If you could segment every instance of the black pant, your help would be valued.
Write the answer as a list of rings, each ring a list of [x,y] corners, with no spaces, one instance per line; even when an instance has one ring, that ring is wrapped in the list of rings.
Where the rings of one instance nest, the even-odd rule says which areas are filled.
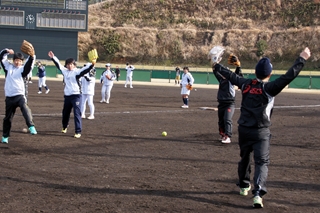
[[[72,108],[73,108],[74,115],[75,133],[81,133],[82,129],[81,107],[81,94],[76,95],[64,96],[64,104],[62,114],[62,122],[63,128],[67,128],[69,124],[69,121]]]
[[[252,192],[254,195],[257,191],[262,196],[267,193],[266,184],[268,173],[268,166],[270,162],[269,157],[269,153],[271,133],[269,128],[252,128],[240,126],[238,127],[239,137],[239,143],[241,160],[238,164],[238,168],[239,184],[240,188],[245,188],[249,186],[250,182],[250,174],[251,172],[250,161],[252,153],[253,153],[254,162],[255,166],[254,177],[254,187]]]
[[[219,102],[218,109],[218,123],[220,135],[226,135],[229,137],[233,136],[232,135],[232,118],[234,114],[235,109],[235,105],[234,102]]]
[[[20,107],[20,109],[28,127],[34,126],[32,115],[30,108],[28,107],[26,99],[24,95],[18,95],[16,96],[10,97],[6,97],[5,102],[5,116],[3,120],[3,137],[9,137],[11,129],[12,123],[13,118],[17,107]]]

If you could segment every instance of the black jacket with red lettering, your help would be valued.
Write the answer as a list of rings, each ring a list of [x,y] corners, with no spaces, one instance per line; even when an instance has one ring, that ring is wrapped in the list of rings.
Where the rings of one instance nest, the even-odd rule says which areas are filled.
[[[238,122],[239,125],[247,127],[254,127],[259,128],[268,127],[272,124],[270,120],[272,112],[274,101],[274,97],[280,93],[290,82],[296,78],[304,66],[306,60],[301,57],[296,59],[294,64],[286,73],[282,75],[278,78],[272,81],[268,82],[264,82],[259,79],[249,79],[240,77],[236,74],[231,71],[226,67],[220,64],[216,64],[214,67],[215,72],[218,72],[232,83],[240,88],[242,92],[241,113]]]

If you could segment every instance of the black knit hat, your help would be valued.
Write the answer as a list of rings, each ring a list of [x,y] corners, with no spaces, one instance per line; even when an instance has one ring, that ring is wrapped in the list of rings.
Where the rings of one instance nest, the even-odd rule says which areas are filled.
[[[265,57],[261,59],[260,59],[255,68],[256,77],[257,76],[261,78],[264,78],[270,75],[272,71],[272,64],[270,62],[269,58]]]

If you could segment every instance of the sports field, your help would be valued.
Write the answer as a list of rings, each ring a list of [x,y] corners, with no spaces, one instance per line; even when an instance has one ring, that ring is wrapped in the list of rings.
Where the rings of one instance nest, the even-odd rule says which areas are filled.
[[[133,89],[124,88],[122,83],[116,83],[113,88],[110,104],[99,104],[101,84],[96,84],[96,94],[94,98],[96,111],[94,120],[83,119],[83,130],[81,139],[74,139],[74,125],[72,116],[67,134],[61,133],[61,114],[63,103],[63,88],[62,81],[47,80],[47,84],[51,90],[49,94],[37,94],[37,82],[34,78],[33,84],[29,84],[29,105],[33,113],[38,135],[31,135],[20,131],[26,126],[19,108],[13,120],[12,131],[8,146],[0,149],[1,160],[0,187],[0,213],[32,213],[36,212],[49,213],[99,213],[105,212],[120,213],[191,212],[198,213],[213,212],[240,213],[245,212],[296,213],[294,212],[315,213],[320,211],[320,161],[319,124],[320,110],[319,91],[314,93],[284,92],[276,97],[272,119],[271,162],[269,168],[268,193],[264,198],[264,209],[252,209],[252,195],[246,197],[240,196],[236,185],[237,179],[237,164],[240,158],[237,142],[237,125],[241,96],[239,90],[237,94],[236,109],[233,119],[234,123],[232,143],[227,145],[219,143],[217,111],[198,109],[202,107],[216,107],[217,87],[201,86],[191,92],[189,109],[181,109],[182,102],[179,88],[172,83],[156,85],[149,83],[145,85],[133,83]],[[2,119],[4,114],[4,92],[1,85],[0,95],[2,102],[0,113]],[[169,133],[166,137],[161,136],[162,131]],[[4,84],[4,80],[0,78],[0,85]]]

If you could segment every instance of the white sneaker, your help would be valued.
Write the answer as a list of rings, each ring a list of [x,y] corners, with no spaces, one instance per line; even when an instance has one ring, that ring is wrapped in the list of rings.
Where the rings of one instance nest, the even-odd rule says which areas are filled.
[[[131,85],[130,88],[133,88]]]
[[[105,100],[101,100],[100,103],[106,102],[105,101]]]
[[[127,88],[126,84],[124,87]]]
[[[109,104],[109,100],[107,100],[106,103]]]
[[[42,92],[43,91],[38,91],[38,94],[41,94]]]
[[[50,91],[50,90],[49,88],[46,92],[47,95]]]
[[[181,108],[189,108],[189,106],[188,105],[185,105],[181,106]]]
[[[86,116],[84,115],[82,115],[81,118],[86,118]]]
[[[87,119],[91,120],[95,118],[94,117],[93,115],[89,115],[91,116],[87,117]]]
[[[231,143],[231,139],[227,136],[226,136],[222,138],[221,143],[222,143],[226,144]]]

